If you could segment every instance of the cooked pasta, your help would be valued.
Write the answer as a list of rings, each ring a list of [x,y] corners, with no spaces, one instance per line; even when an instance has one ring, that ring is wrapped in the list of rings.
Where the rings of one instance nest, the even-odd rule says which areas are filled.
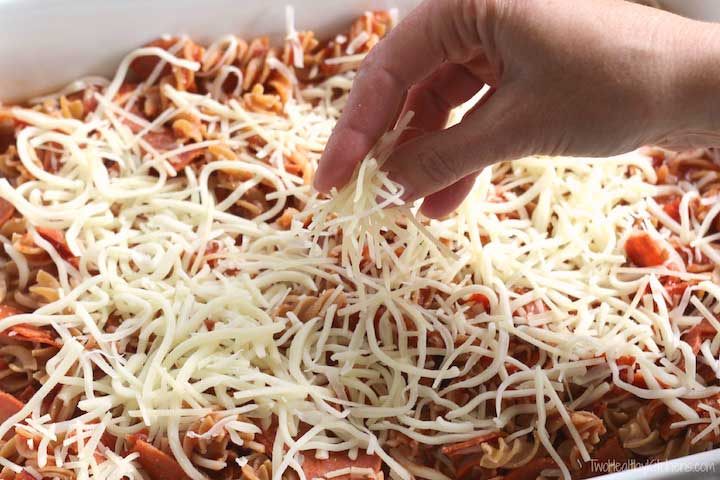
[[[295,28],[290,9],[285,44],[228,35],[205,47],[183,37],[164,37],[127,55],[113,79],[88,78],[20,107],[0,107],[0,133],[12,140],[0,152],[0,479],[327,479],[475,479],[584,478],[608,471],[595,469],[597,462],[617,466],[670,459],[711,449],[720,444],[719,331],[720,162],[714,151],[670,152],[652,148],[609,159],[529,158],[484,169],[466,203],[448,219],[429,222],[400,200],[403,191],[383,174],[382,165],[409,118],[382,139],[346,188],[327,197],[309,187],[321,152],[343,107],[359,62],[392,25],[392,13],[367,12],[344,34],[325,42]]]

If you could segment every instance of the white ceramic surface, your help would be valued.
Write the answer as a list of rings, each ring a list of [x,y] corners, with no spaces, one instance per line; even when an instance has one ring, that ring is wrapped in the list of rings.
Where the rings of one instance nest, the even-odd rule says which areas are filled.
[[[284,31],[284,10],[287,3],[295,4],[298,28],[311,28],[322,34],[332,32],[344,25],[358,12],[366,9],[398,7],[402,15],[420,0],[119,0],[112,1],[80,0],[0,0],[0,101],[16,101],[57,88],[78,77],[89,74],[109,75],[124,53],[164,33],[186,33],[196,38],[207,39],[229,32],[250,36],[269,33],[278,38]],[[686,15],[720,22],[720,0],[660,0],[665,6]]]
[[[14,101],[51,91],[79,77],[90,74],[110,75],[125,53],[165,33],[185,33],[196,39],[209,40],[230,32],[246,37],[269,34],[277,40],[285,33],[285,8],[289,3],[295,6],[297,29],[312,29],[321,35],[327,35],[347,26],[359,13],[369,9],[397,7],[402,15],[420,0],[107,0],[0,0],[0,101]]]
[[[271,34],[277,39],[284,34],[285,4],[292,3],[295,7],[297,29],[312,29],[322,35],[335,32],[364,10],[398,7],[402,15],[420,0],[117,0],[111,1],[81,0],[0,0],[0,100],[7,102],[45,93],[83,75],[94,74],[109,75],[126,52],[164,33],[187,33],[193,37],[207,40],[226,33],[235,33],[245,37],[262,34]],[[631,480],[638,479],[659,480],[720,479],[720,449],[707,453],[606,476],[601,480]],[[711,21],[720,21],[720,0],[660,0],[664,6],[680,14]]]

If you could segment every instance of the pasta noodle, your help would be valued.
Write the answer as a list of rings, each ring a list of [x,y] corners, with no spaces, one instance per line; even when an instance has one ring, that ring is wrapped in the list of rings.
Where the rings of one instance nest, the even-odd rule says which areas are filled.
[[[488,443],[482,443],[483,454],[481,460],[478,462],[480,467],[488,469],[500,469],[498,468],[511,469],[518,468],[523,466],[533,459],[536,455],[540,445],[538,440],[534,436],[529,440],[522,438],[517,438],[508,444],[502,437],[498,439],[498,446],[494,447]]]
[[[618,432],[624,447],[632,451],[637,454],[645,456],[652,456],[657,455],[665,449],[665,442],[660,436],[659,431],[652,429],[649,424],[642,408],[641,408],[634,419],[630,421],[620,428]]]

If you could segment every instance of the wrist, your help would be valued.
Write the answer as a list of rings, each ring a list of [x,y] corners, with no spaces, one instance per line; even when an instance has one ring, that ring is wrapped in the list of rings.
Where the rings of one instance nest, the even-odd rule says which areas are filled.
[[[692,143],[701,146],[720,145],[720,25],[693,21],[687,21],[676,33],[677,37],[668,52],[670,68],[669,83],[666,88],[671,107],[667,120],[673,124],[667,130],[675,138],[686,136],[692,138]]]

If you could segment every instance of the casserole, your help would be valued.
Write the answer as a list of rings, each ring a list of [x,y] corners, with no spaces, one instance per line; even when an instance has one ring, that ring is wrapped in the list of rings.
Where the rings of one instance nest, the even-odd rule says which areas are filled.
[[[216,34],[230,31],[242,33],[249,36],[271,32],[281,37],[283,30],[284,2],[254,3],[238,8],[236,3],[216,1],[204,3],[201,17],[192,2],[155,2],[148,4],[137,2],[101,5],[83,1],[72,3],[31,1],[22,3],[8,2],[1,4],[0,68],[6,73],[0,81],[0,90],[5,100],[10,101],[24,98],[56,88],[71,79],[89,73],[108,74],[124,52],[165,32],[185,32],[198,39],[207,39]],[[394,2],[390,5],[382,2],[326,2],[296,2],[297,24],[315,29],[321,35],[334,31],[340,23],[347,23],[353,15],[368,8],[385,8],[395,5],[405,12],[414,2]],[[683,478],[679,476],[667,477],[667,470],[683,470],[693,462],[702,463],[716,461],[717,453],[711,452],[647,469],[657,472],[653,478]],[[669,2],[681,8],[682,12],[691,15],[713,14],[702,9],[706,4]],[[629,478],[639,475],[638,470],[607,478]],[[215,16],[204,12],[219,12]]]

